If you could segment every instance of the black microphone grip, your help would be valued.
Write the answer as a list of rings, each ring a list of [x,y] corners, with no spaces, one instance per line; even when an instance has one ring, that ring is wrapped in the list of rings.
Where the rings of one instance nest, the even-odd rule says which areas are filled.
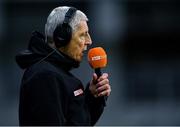
[[[100,68],[96,68],[95,71],[96,74],[98,78],[102,75],[101,69]]]
[[[96,67],[95,72],[98,78],[97,79],[102,75],[101,68],[97,68]],[[107,96],[103,96],[103,99],[104,101],[103,102],[105,107],[106,105]]]

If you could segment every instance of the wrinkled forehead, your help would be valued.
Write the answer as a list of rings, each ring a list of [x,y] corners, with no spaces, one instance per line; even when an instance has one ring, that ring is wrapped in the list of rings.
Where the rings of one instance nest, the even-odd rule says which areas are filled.
[[[77,24],[75,32],[80,31],[88,31],[89,30],[88,25],[86,21],[81,21],[79,22],[81,23]]]

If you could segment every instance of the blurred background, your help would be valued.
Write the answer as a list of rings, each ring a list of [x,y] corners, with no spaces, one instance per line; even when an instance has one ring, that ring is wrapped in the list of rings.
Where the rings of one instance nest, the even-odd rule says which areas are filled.
[[[180,42],[180,3],[175,0],[0,0],[0,125],[5,126],[18,125],[18,114],[19,92],[20,84],[23,71],[16,65],[14,57],[18,52],[26,48],[32,31],[37,30],[44,33],[44,27],[47,17],[52,9],[58,6],[65,6],[63,5],[73,6],[81,10],[87,14],[89,19],[89,26],[90,32],[93,42],[93,46],[101,46],[107,51],[108,57],[108,66],[101,71],[109,73],[112,90],[111,95],[107,101],[107,105],[103,114],[96,125],[134,126],[133,125],[139,126],[154,125],[169,126],[180,125],[180,48],[178,43]],[[89,67],[86,56],[80,68],[72,71],[75,75],[79,77],[85,85],[90,80],[93,70]]]

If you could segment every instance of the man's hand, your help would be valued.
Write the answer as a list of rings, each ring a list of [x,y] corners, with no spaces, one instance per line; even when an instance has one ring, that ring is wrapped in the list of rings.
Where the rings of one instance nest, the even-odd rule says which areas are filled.
[[[109,84],[108,74],[107,73],[103,73],[101,77],[100,75],[99,79],[95,73],[94,72],[93,77],[90,83],[89,89],[93,95],[94,97],[109,96],[111,91],[111,88]]]

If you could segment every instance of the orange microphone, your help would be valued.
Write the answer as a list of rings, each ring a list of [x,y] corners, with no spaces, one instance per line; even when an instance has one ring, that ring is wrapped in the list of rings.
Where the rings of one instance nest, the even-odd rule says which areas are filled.
[[[88,53],[88,60],[90,65],[94,70],[95,68],[95,73],[97,74],[98,78],[100,77],[102,73],[101,72],[101,68],[102,68],[106,67],[107,63],[107,57],[106,53],[104,49],[100,47],[96,47],[91,49],[90,49]]]
[[[106,53],[104,49],[100,47],[97,47],[90,49],[88,53],[88,60],[90,65],[94,70],[95,68],[95,73],[97,74],[98,78],[102,75],[101,71],[101,67],[102,68],[106,67],[107,63],[107,57]],[[106,105],[107,96],[104,96],[103,99],[103,103],[105,107]]]

